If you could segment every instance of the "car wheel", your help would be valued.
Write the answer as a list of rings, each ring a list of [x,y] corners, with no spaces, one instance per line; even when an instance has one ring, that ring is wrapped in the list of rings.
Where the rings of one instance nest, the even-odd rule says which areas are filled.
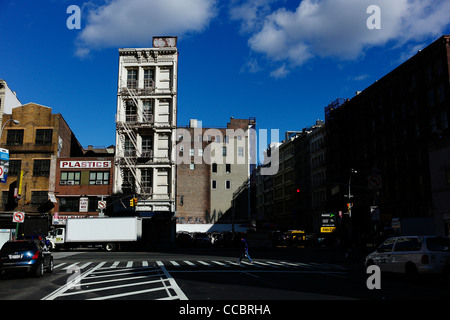
[[[407,262],[405,266],[405,274],[406,274],[408,278],[413,278],[417,276],[418,275],[418,271],[416,265],[412,262]]]
[[[49,264],[48,268],[47,266],[47,271],[48,273],[52,273],[54,268],[54,263],[53,258],[51,258]]]
[[[44,273],[44,266],[42,260],[39,264],[39,265],[35,271],[35,277],[42,277]]]

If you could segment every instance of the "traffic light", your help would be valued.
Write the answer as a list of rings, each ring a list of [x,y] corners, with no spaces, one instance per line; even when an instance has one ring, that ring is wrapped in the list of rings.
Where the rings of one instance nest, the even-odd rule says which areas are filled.
[[[130,207],[136,206],[137,204],[137,198],[131,198],[130,201]]]
[[[349,211],[353,206],[353,203],[347,203],[347,207]]]

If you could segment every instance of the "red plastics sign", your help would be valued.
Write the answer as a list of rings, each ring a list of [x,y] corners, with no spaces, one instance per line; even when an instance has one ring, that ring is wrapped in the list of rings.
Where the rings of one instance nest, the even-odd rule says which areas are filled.
[[[74,169],[81,168],[81,169],[85,168],[111,168],[111,161],[61,161],[60,164],[60,168],[70,169]]]

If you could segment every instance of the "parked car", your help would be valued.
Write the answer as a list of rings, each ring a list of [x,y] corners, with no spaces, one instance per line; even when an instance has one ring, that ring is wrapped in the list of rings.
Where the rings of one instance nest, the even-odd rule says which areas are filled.
[[[366,258],[365,263],[366,267],[370,265],[375,265],[379,266],[381,271],[411,274],[444,274],[448,275],[450,270],[450,238],[433,236],[399,236],[389,238],[380,245],[375,252],[370,253]]]
[[[211,241],[207,233],[201,232],[194,232],[192,236],[193,240],[195,246],[209,246],[211,243]]]
[[[191,246],[193,244],[193,240],[191,235],[187,232],[177,232],[176,237],[176,243],[183,247]]]
[[[2,247],[0,251],[0,274],[8,272],[27,272],[37,277],[42,277],[45,271],[52,272],[54,264],[52,254],[40,242],[31,240],[20,240],[18,241],[7,241]]]

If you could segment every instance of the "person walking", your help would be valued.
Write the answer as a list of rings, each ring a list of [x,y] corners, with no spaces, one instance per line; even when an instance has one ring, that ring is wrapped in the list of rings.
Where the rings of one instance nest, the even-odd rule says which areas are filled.
[[[252,260],[249,255],[248,250],[248,245],[246,239],[243,237],[241,237],[241,241],[240,245],[241,251],[240,249],[239,264],[241,264],[241,260],[246,257],[249,259],[250,263],[253,263]]]

